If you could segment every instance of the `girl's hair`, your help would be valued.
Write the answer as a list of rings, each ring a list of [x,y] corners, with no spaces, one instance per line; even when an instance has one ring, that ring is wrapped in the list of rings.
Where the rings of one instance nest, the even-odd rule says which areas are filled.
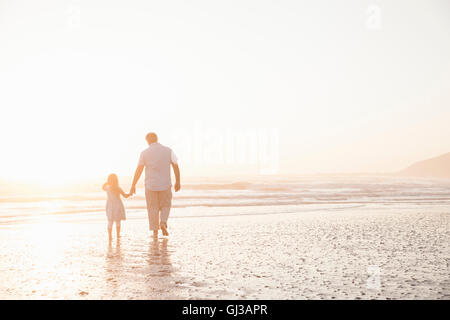
[[[119,195],[120,191],[118,178],[116,174],[110,174],[107,179],[107,182],[112,192],[113,192]]]

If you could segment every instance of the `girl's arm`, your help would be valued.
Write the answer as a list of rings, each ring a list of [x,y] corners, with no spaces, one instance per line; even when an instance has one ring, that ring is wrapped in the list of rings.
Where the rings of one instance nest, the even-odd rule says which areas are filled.
[[[105,192],[106,190],[106,186],[107,188],[108,184],[107,182],[103,184],[102,188]]]
[[[119,191],[120,189],[120,194],[125,198],[127,198],[131,196],[131,194],[126,194],[120,187]]]

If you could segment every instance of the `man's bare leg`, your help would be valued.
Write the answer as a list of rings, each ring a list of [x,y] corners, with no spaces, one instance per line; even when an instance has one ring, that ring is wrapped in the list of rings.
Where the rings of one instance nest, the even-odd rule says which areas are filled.
[[[153,230],[153,238],[156,238],[154,239],[158,238],[158,230]]]
[[[169,234],[167,230],[167,223],[169,216],[170,212],[170,208],[171,202],[170,203],[171,194],[169,191],[166,195],[165,205],[162,209],[161,207],[160,222],[160,227],[164,236],[168,236]]]

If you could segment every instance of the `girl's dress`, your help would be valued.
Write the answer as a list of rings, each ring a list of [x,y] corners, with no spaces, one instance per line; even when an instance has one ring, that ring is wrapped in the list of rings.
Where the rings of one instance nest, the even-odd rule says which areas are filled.
[[[108,220],[111,221],[115,221],[126,220],[125,209],[122,201],[120,195],[113,192],[109,186],[107,186],[106,189],[107,196],[106,211],[106,215]]]

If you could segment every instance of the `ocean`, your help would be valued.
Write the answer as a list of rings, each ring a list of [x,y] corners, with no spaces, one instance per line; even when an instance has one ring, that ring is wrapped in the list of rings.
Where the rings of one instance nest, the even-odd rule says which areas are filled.
[[[279,178],[255,182],[231,181],[216,183],[206,182],[184,183],[180,192],[174,194],[171,218],[207,217],[222,216],[280,214],[285,213],[362,209],[368,208],[404,210],[410,208],[418,209],[439,208],[450,204],[450,180],[408,178],[388,176],[364,176],[314,176],[285,179]],[[38,221],[54,221],[59,222],[104,220],[106,196],[100,185],[97,192],[65,192],[30,195],[0,195],[0,225],[31,223]],[[146,217],[144,190],[140,188],[135,196],[123,200],[127,211],[127,219],[141,219]]]

